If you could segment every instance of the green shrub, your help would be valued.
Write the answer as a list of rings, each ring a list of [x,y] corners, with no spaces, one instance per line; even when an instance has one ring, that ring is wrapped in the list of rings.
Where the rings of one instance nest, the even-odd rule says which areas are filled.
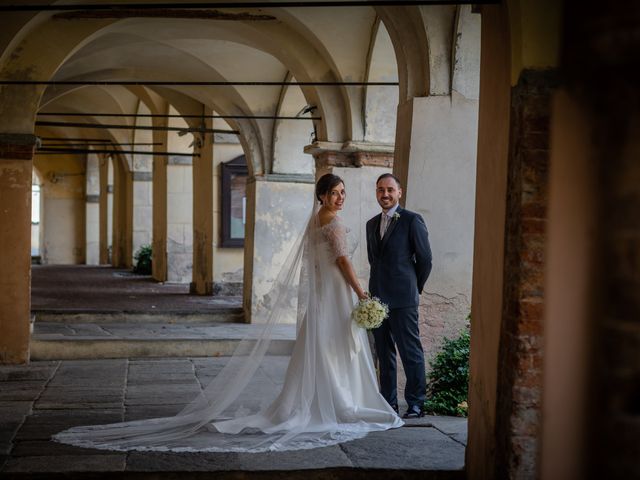
[[[442,349],[430,363],[432,369],[427,378],[427,400],[425,404],[425,410],[430,414],[458,416],[467,416],[467,404],[469,373],[470,334],[467,327],[457,338],[452,340],[445,338]]]
[[[142,245],[134,255],[135,262],[136,261],[133,269],[134,273],[144,275],[151,275],[152,271],[152,249],[151,245]]]

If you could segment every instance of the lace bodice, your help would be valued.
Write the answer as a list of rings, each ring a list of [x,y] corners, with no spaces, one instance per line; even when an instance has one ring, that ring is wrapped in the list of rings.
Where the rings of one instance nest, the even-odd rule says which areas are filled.
[[[350,230],[342,221],[339,217],[336,216],[327,224],[321,227],[322,236],[328,245],[330,257],[334,260],[342,256],[350,256],[351,252],[349,247],[348,234]]]

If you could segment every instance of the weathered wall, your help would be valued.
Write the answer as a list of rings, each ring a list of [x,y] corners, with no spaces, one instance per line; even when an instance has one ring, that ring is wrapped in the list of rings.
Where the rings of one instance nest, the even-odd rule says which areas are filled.
[[[278,120],[275,125],[273,143],[273,164],[272,173],[285,174],[313,174],[313,158],[302,153],[304,146],[309,143],[314,130],[311,120]],[[300,113],[301,108],[308,104],[300,88],[296,86],[289,86],[284,92],[279,108],[279,116],[294,116]],[[318,112],[316,110],[303,116],[313,115],[317,116]],[[294,77],[289,81],[297,81]]]
[[[245,240],[245,280],[244,301],[246,318],[256,321],[255,312],[269,301],[265,297],[291,251],[292,246],[306,225],[312,207],[313,183],[297,183],[294,176],[278,176],[274,175],[251,179],[248,184],[249,192],[248,202],[255,202],[255,210],[248,207],[249,213],[253,210],[255,217],[253,228],[247,229],[248,236]],[[295,321],[295,316],[288,320]],[[248,221],[253,220],[249,216]]]
[[[429,232],[433,258],[433,269],[421,299],[420,311],[421,337],[428,361],[441,347],[443,337],[455,338],[464,327],[470,310],[473,254],[476,164],[476,150],[478,102],[454,92],[449,96],[434,96],[414,99],[409,169],[405,203],[406,207],[421,214],[425,220]]]
[[[370,268],[368,262],[366,242],[366,221],[381,212],[375,194],[375,182],[381,174],[390,172],[391,168],[381,167],[367,167],[357,168],[343,168],[337,167],[333,169],[333,173],[341,177],[345,181],[346,199],[343,211],[338,213],[351,230],[350,236],[357,246],[352,257],[352,261],[357,275],[366,291],[367,288]]]
[[[364,118],[365,138],[366,142],[386,143],[390,144],[394,143],[397,107],[399,99],[399,92],[397,88],[386,86],[366,86]],[[382,22],[380,22],[374,34],[372,49],[370,55],[368,77],[368,82],[398,82],[398,68],[392,42],[387,31]]]
[[[43,197],[42,228],[43,232],[42,261],[46,264],[80,264],[85,262],[85,158],[78,156],[50,155],[34,157],[34,161],[43,175],[43,181],[41,193]]]

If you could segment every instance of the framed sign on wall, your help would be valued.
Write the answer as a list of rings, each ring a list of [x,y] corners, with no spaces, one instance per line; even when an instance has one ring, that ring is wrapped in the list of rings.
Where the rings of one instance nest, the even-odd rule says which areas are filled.
[[[221,247],[230,248],[240,248],[244,247],[244,241],[246,217],[246,188],[248,173],[245,156],[242,155],[226,163],[221,164],[221,207],[222,213],[221,218],[222,222],[221,235]]]

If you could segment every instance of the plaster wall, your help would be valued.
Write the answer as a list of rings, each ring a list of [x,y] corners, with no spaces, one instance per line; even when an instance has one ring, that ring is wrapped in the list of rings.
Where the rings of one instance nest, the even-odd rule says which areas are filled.
[[[85,262],[85,159],[81,157],[53,156],[40,157],[36,156],[34,161],[43,173],[43,181],[41,193],[43,200],[42,228],[43,232],[42,261],[46,264],[81,264]]]
[[[476,100],[479,98],[480,64],[481,14],[471,13],[471,5],[463,5],[458,7],[455,36],[453,51],[454,62],[452,76],[452,89],[467,98]]]
[[[384,173],[390,173],[392,169],[380,167],[344,168],[336,167],[331,171],[342,178],[345,182],[346,200],[343,210],[338,214],[351,230],[349,240],[355,247],[352,260],[357,275],[365,289],[367,289],[370,268],[368,261],[366,242],[366,222],[381,211],[375,196],[375,184],[378,177]]]
[[[99,220],[99,205],[98,201],[100,192],[99,163],[99,158],[95,155],[87,155],[86,178],[86,213],[86,230],[85,234],[86,238],[86,265],[97,265],[100,263],[99,244],[100,225]]]
[[[134,172],[133,191],[133,198],[134,202],[133,209],[133,251],[134,255],[143,245],[150,245],[152,240],[152,182],[148,179],[142,180],[136,180],[136,172]],[[150,179],[151,172],[141,172],[148,173]]]
[[[406,192],[406,208],[421,214],[427,224],[433,256],[433,269],[421,299],[420,316],[422,341],[427,359],[431,359],[441,346],[443,337],[455,337],[466,324],[466,317],[470,313],[473,255],[477,134],[478,103],[453,92],[452,97],[434,96],[414,99],[409,170]]]
[[[213,222],[214,237],[213,274],[213,283],[234,282],[242,282],[243,278],[244,252],[243,248],[220,248],[221,230],[221,164],[229,161],[243,154],[242,146],[238,143],[215,143],[214,148],[214,167],[213,171],[214,179],[213,185],[214,205]]]
[[[246,246],[252,254],[252,266],[245,271],[252,276],[251,309],[251,318],[254,323],[259,322],[269,304],[268,292],[293,249],[296,240],[302,234],[312,208],[314,185],[310,183],[297,183],[282,181],[267,181],[261,179],[254,182],[255,191],[255,221],[253,238],[246,242]],[[295,323],[295,303],[292,297],[291,315],[284,322]],[[245,306],[248,301],[245,288]]]
[[[302,153],[305,145],[309,144],[314,130],[312,120],[278,120],[275,125],[274,140],[273,173],[288,174],[313,174],[313,158]],[[299,87],[288,87],[284,95],[280,108],[279,115],[284,116],[296,116],[307,103]],[[315,110],[311,115],[318,115]],[[291,82],[296,80],[292,77]]]
[[[365,111],[364,119],[365,123],[365,141],[379,143],[394,143],[397,111],[399,100],[399,91],[398,87],[380,86],[370,86],[366,88]],[[398,82],[398,68],[392,42],[384,24],[380,21],[376,34],[370,60],[368,82]]]

